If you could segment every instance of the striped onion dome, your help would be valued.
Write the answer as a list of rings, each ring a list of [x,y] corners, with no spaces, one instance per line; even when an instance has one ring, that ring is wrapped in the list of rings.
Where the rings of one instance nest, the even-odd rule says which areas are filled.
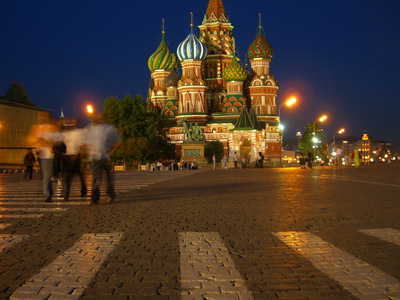
[[[152,72],[158,69],[170,70],[173,68],[178,68],[179,64],[179,60],[178,60],[176,55],[171,51],[167,45],[166,41],[165,40],[164,33],[163,31],[162,39],[160,44],[154,53],[149,57],[148,62],[148,66],[151,72]]]
[[[178,57],[181,61],[183,60],[187,60],[194,59],[203,60],[206,58],[207,54],[207,49],[205,45],[201,42],[198,39],[195,35],[193,30],[193,26],[191,24],[191,29],[190,33],[186,39],[182,42],[180,44],[177,49],[177,53]]]
[[[271,59],[273,55],[273,51],[271,46],[266,39],[262,33],[260,27],[260,30],[256,38],[250,46],[248,50],[248,53],[249,59],[262,58],[266,58]]]
[[[248,76],[248,72],[238,61],[235,55],[234,55],[230,63],[224,70],[222,74],[222,78],[226,81],[245,81]]]
[[[167,76],[164,81],[166,86],[168,87],[173,86],[173,87],[177,87],[178,82],[180,78],[180,77],[175,71],[175,69],[172,69],[170,73]]]

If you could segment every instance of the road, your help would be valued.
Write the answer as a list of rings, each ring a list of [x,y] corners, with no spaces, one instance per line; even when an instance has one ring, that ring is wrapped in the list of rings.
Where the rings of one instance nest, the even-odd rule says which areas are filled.
[[[116,203],[106,204],[104,194],[99,205],[87,205],[87,199],[79,198],[79,183],[75,178],[69,202],[62,202],[60,186],[54,183],[56,194],[55,203],[43,203],[40,180],[38,175],[31,181],[24,179],[21,174],[0,174],[0,299],[161,299],[392,299],[400,299],[400,165],[393,164],[379,167],[307,169],[294,168],[264,169],[139,172],[116,173]]]

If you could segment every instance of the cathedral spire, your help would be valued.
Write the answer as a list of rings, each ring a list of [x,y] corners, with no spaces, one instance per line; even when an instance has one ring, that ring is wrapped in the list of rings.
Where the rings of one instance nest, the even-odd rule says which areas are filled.
[[[225,10],[222,0],[209,0],[209,2],[204,21],[211,22],[218,22],[216,21],[223,22],[228,22],[228,17]]]

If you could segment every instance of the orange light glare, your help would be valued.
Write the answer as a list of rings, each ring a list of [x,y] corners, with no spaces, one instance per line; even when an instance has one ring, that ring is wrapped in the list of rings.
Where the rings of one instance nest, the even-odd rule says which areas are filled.
[[[346,129],[342,128],[337,132],[340,134],[344,133],[346,131],[344,130]]]
[[[324,115],[320,117],[319,120],[320,122],[324,122],[328,117],[325,115]]]
[[[287,106],[291,106],[292,105],[297,101],[295,97],[293,97],[289,99],[286,103]]]
[[[92,105],[87,105],[87,110],[89,114],[92,114],[93,113],[93,109]]]

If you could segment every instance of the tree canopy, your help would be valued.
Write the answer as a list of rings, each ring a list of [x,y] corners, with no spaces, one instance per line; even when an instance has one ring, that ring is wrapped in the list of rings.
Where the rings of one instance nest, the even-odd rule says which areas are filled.
[[[204,148],[204,154],[208,161],[211,162],[212,162],[212,158],[215,153],[216,156],[216,160],[220,162],[224,154],[224,148],[222,143],[218,141],[209,141],[211,142],[206,142]]]
[[[313,146],[316,146],[315,151],[315,156],[322,158],[326,158],[326,147],[325,140],[326,138],[321,128],[317,122],[309,122],[306,126],[302,137],[299,142],[299,148],[302,154],[307,155],[308,151],[314,156],[314,150]],[[319,142],[314,143],[313,138],[315,137]],[[314,134],[315,131],[315,136]]]
[[[104,120],[116,126],[120,133],[123,139],[122,143],[115,153],[114,159],[127,160],[135,160],[143,162],[147,160],[153,161],[160,158],[170,158],[172,152],[171,145],[168,144],[166,134],[167,126],[166,119],[155,109],[145,103],[140,95],[134,96],[127,95],[121,100],[116,97],[109,97],[104,100]]]

